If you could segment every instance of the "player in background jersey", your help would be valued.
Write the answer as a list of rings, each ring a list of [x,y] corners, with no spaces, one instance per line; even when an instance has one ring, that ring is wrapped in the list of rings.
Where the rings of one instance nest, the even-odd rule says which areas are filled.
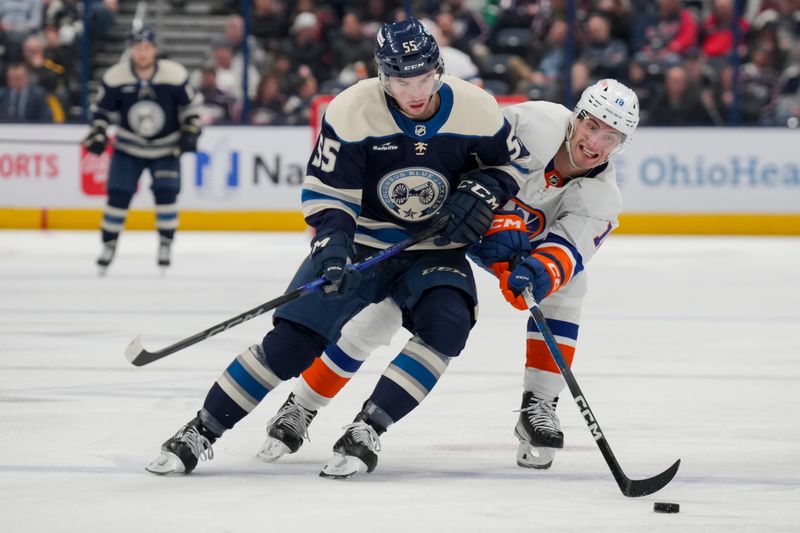
[[[202,96],[194,91],[189,83],[187,69],[174,61],[158,58],[155,32],[146,26],[129,33],[130,51],[120,62],[110,67],[103,77],[101,88],[92,109],[91,129],[83,144],[89,152],[99,155],[105,151],[108,140],[106,130],[110,124],[117,123],[117,133],[106,186],[107,200],[101,225],[102,252],[97,261],[102,276],[113,260],[119,235],[123,228],[130,204],[143,170],[148,169],[152,177],[151,187],[155,201],[156,225],[159,235],[157,262],[163,269],[171,264],[171,247],[178,222],[177,196],[180,190],[180,153],[196,151],[200,128],[199,112]]]
[[[526,102],[503,109],[521,142],[531,150],[530,176],[517,195],[502,211],[496,213],[491,229],[470,254],[475,261],[499,276],[503,295],[517,308],[528,310],[518,293],[529,283],[567,361],[571,364],[577,340],[581,304],[586,291],[587,277],[584,268],[609,233],[617,226],[622,204],[611,157],[628,147],[638,122],[639,108],[637,95],[616,80],[602,80],[585,90],[573,113],[561,105],[545,102]],[[292,393],[268,425],[268,438],[257,455],[268,462],[298,450],[317,411],[328,403],[350,379],[370,353],[379,346],[388,345],[402,323],[402,313],[390,299],[367,308],[346,325],[338,342],[332,346],[303,373]],[[519,440],[518,463],[522,467],[549,468],[556,449],[563,447],[563,436],[555,410],[563,381],[533,320],[528,321],[522,405],[515,433]],[[417,403],[429,393],[436,381],[436,373],[423,373],[424,380],[414,376],[405,352],[392,361],[380,380],[392,382]]]
[[[291,289],[323,276],[330,283],[322,290],[280,306],[274,315],[274,326],[261,342],[243,351],[212,385],[198,414],[162,446],[161,453],[146,469],[157,474],[190,473],[200,460],[212,456],[211,444],[250,412],[275,386],[307,369],[324,348],[338,340],[344,323],[368,305],[391,297],[403,311],[413,337],[404,350],[420,368],[433,368],[439,378],[451,360],[461,352],[476,318],[476,288],[466,252],[489,228],[495,211],[515,195],[524,181],[530,153],[519,143],[492,96],[470,83],[445,75],[436,42],[419,22],[412,19],[380,27],[375,54],[380,76],[360,82],[337,95],[326,110],[316,150],[309,160],[301,200],[306,222],[316,230],[309,254],[290,283]],[[361,457],[389,426],[414,407],[396,399],[391,382],[379,386],[334,448],[344,457]],[[422,242],[362,272],[349,266],[440,221],[448,223],[437,237]]]

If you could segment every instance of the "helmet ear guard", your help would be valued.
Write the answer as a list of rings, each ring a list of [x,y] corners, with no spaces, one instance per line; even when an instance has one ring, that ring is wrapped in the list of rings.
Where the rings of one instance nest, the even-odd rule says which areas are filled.
[[[417,77],[433,70],[438,75],[432,92],[433,95],[441,86],[441,78],[444,73],[444,63],[437,44],[430,32],[417,20],[412,17],[404,21],[382,25],[377,34],[377,43],[374,55],[380,81],[386,94],[393,95],[387,79],[392,77],[403,78]]]

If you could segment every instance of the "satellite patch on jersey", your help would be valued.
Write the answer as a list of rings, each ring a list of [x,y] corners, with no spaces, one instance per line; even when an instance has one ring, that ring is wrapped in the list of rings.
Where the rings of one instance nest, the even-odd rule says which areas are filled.
[[[417,222],[431,217],[439,208],[446,198],[449,188],[448,182],[442,174],[427,168],[415,167],[393,171],[381,178],[378,184],[378,191],[381,202],[395,217],[408,222]]]

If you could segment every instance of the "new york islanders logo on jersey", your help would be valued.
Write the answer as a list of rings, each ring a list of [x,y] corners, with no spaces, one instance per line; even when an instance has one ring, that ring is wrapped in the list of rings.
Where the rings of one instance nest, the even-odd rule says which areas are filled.
[[[378,184],[379,197],[383,205],[396,217],[405,221],[419,221],[424,220],[432,216],[442,204],[447,196],[449,186],[447,181],[442,174],[427,168],[416,167],[393,171],[381,178]]]
[[[521,215],[524,221],[526,229],[529,235],[529,239],[533,241],[542,234],[547,226],[547,219],[545,214],[542,210],[531,207],[517,198],[510,200],[511,210],[516,212]],[[519,209],[513,209],[514,205]],[[508,203],[506,209],[509,208]]]

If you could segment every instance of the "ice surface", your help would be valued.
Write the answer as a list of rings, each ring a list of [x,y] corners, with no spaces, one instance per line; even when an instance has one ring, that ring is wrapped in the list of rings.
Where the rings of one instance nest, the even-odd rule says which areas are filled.
[[[143,368],[132,367],[123,356],[126,345],[140,332],[146,349],[161,348],[279,295],[305,252],[307,236],[300,234],[180,233],[174,247],[174,267],[162,278],[156,266],[157,237],[148,231],[123,233],[115,262],[104,279],[97,276],[94,261],[101,247],[96,232],[0,232],[0,514],[3,532],[251,532],[648,531],[798,531],[800,510],[800,332],[800,240],[789,238],[685,238],[612,236],[590,266],[590,293],[585,303],[580,341],[573,370],[628,477],[654,476],[680,457],[683,463],[676,479],[659,494],[632,500],[620,494],[568,391],[558,407],[567,443],[548,472],[517,468],[513,430],[521,394],[525,314],[504,304],[488,275],[480,273],[481,314],[468,346],[423,405],[386,434],[375,473],[341,483],[317,477],[344,425],[350,421],[407,333],[397,334],[392,348],[375,353],[348,387],[311,425],[311,438],[298,453],[270,466],[254,458],[265,434],[265,425],[292,387],[285,383],[215,446],[216,457],[188,477],[162,478],[146,473],[143,467],[158,454],[160,444],[195,414],[212,382],[238,352],[260,339],[270,325],[268,314]],[[653,513],[655,500],[681,503],[677,516]]]

